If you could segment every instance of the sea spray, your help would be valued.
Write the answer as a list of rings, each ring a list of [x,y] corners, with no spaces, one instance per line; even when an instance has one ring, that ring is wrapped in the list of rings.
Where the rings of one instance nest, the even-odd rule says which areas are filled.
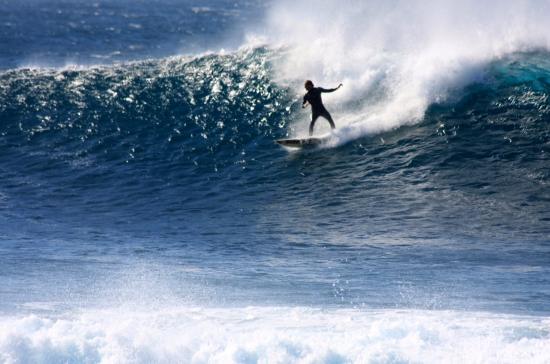
[[[507,1],[503,2],[451,1],[426,2],[422,1],[394,1],[385,2],[371,1],[348,1],[344,7],[340,1],[305,1],[298,4],[280,1],[273,4],[267,19],[268,28],[267,43],[282,44],[291,49],[278,65],[274,78],[301,91],[302,80],[311,79],[322,85],[331,86],[343,82],[345,87],[337,93],[327,96],[328,104],[338,104],[334,117],[342,128],[335,133],[341,143],[364,135],[390,130],[402,125],[420,122],[431,103],[445,101],[450,93],[483,78],[486,64],[510,53],[550,48],[550,26],[547,20],[550,13],[550,1]]]

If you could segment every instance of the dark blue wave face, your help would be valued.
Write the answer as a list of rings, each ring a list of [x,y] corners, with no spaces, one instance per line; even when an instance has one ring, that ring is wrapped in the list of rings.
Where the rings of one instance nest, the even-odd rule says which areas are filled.
[[[550,65],[545,54],[521,54],[489,64],[485,81],[458,91],[453,101],[431,106],[421,124],[359,139],[336,148],[289,153],[272,142],[285,134],[299,107],[292,92],[271,81],[271,61],[279,56],[276,50],[254,49],[227,55],[214,55],[190,59],[177,58],[81,70],[13,70],[0,75],[0,160],[1,226],[5,238],[4,275],[17,281],[16,271],[42,272],[50,260],[87,267],[95,273],[77,270],[67,282],[73,297],[80,297],[82,284],[117,269],[106,262],[146,259],[171,267],[166,276],[204,282],[226,301],[262,303],[310,303],[479,309],[548,313],[550,209],[549,171],[550,133]],[[33,259],[22,260],[17,249],[32,252]],[[11,303],[28,300],[29,292],[20,297],[11,297]]]
[[[13,179],[36,177],[43,188],[20,191],[22,205],[31,205],[38,219],[48,218],[66,222],[75,219],[78,226],[83,223],[81,212],[86,209],[85,219],[115,225],[143,221],[154,230],[157,224],[172,223],[174,219],[196,219],[203,213],[211,214],[217,205],[233,216],[232,196],[242,192],[243,183],[247,184],[248,169],[261,165],[257,160],[278,151],[279,156],[285,153],[273,147],[273,138],[283,133],[290,102],[284,90],[277,89],[268,79],[267,54],[263,49],[229,56],[209,56],[193,60],[179,59],[81,71],[39,71],[23,70],[6,73],[3,77],[6,86],[2,111],[3,120],[7,121],[4,130],[6,172],[14,171]],[[52,202],[59,212],[51,216]]]

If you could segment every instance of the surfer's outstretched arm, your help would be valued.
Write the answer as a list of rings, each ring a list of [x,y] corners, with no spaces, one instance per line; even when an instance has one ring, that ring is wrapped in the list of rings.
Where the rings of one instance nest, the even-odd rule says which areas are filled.
[[[321,92],[326,93],[330,93],[335,91],[344,86],[342,85],[344,84],[339,84],[339,86],[335,88],[329,89],[319,88]]]

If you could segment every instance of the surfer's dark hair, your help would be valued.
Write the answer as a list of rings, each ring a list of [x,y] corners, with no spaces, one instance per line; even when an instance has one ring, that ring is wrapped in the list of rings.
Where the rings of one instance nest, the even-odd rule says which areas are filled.
[[[314,85],[312,81],[310,80],[306,80],[304,84],[305,87],[311,86],[313,87]]]

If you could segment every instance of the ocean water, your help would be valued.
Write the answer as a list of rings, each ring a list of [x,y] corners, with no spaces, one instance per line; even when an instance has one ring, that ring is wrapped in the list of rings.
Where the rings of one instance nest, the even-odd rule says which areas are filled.
[[[0,363],[550,363],[550,23],[550,1],[380,1],[275,1],[101,0],[0,0]],[[299,151],[287,150],[274,143],[274,139],[307,135],[309,113],[300,108],[305,78],[328,88],[343,82],[344,88],[323,98],[338,127],[324,147]],[[316,133],[329,132],[328,122],[318,121]]]

